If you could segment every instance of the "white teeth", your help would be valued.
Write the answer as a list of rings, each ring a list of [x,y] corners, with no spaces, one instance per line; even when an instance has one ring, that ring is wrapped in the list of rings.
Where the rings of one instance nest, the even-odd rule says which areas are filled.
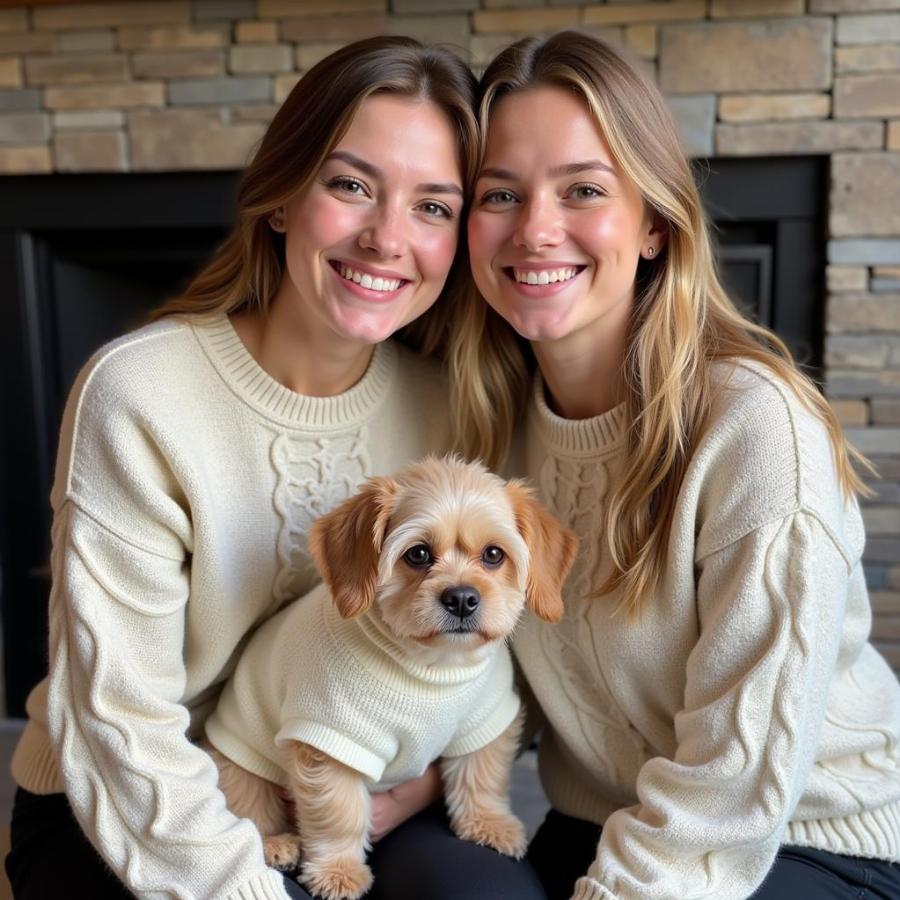
[[[366,273],[360,272],[342,264],[339,270],[340,274],[345,280],[352,281],[368,289],[383,292],[390,292],[398,289],[401,283],[401,279],[395,279],[379,277],[373,277]]]
[[[571,279],[577,274],[578,269],[574,267],[568,267],[556,270],[540,270],[542,271],[513,269],[514,277],[516,282],[532,285],[545,285],[551,283],[563,282]]]

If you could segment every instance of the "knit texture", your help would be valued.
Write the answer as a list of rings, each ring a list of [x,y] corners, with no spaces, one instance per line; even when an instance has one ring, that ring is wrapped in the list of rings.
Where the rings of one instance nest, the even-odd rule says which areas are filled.
[[[251,639],[205,727],[211,744],[239,765],[272,782],[287,784],[283,747],[292,740],[307,743],[365,776],[373,790],[383,790],[420,775],[439,755],[454,756],[478,750],[499,736],[514,719],[520,706],[513,687],[513,668],[506,645],[471,666],[422,666],[407,656],[391,639],[372,612],[342,621],[325,586],[318,587],[265,624]]]
[[[390,342],[377,347],[364,377],[346,393],[330,398],[301,397],[278,384],[254,362],[225,316],[204,323],[167,320],[144,328],[103,348],[78,376],[64,415],[52,501],[54,511],[50,616],[50,677],[28,699],[30,720],[13,760],[13,775],[21,786],[40,794],[65,789],[82,828],[120,879],[141,897],[268,898],[286,896],[278,876],[266,869],[256,829],[226,811],[212,760],[188,740],[198,734],[249,633],[297,593],[306,593],[319,581],[305,545],[309,522],[348,496],[365,476],[391,473],[427,453],[449,450],[445,381],[437,366]]]
[[[864,534],[858,504],[842,498],[825,429],[764,366],[720,365],[712,416],[690,462],[676,506],[664,578],[637,621],[615,611],[619,596],[586,599],[605,579],[611,565],[604,537],[606,503],[624,465],[624,406],[584,422],[563,420],[548,409],[541,380],[536,382],[526,428],[526,468],[549,507],[581,536],[581,552],[566,587],[566,616],[555,626],[524,618],[514,638],[515,653],[548,722],[540,745],[540,773],[551,802],[561,812],[604,825],[595,863],[573,889],[573,900],[680,900],[685,897],[741,900],[751,895],[772,864],[780,844],[806,845],[844,854],[900,860],[900,686],[887,664],[867,641],[871,615],[861,562]]]

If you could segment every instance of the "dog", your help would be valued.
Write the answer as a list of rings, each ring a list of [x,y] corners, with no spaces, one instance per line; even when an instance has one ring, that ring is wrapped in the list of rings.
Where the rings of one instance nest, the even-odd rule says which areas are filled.
[[[368,891],[373,877],[366,863],[372,793],[421,774],[438,757],[450,823],[455,834],[519,859],[527,845],[524,828],[508,807],[509,778],[522,724],[507,641],[525,607],[551,623],[563,617],[562,585],[574,560],[578,539],[540,505],[521,481],[505,482],[479,464],[432,456],[392,477],[373,477],[355,495],[312,524],[308,545],[324,584],[273,617],[253,635],[206,726],[207,747],[219,770],[219,784],[233,813],[252,820],[263,836],[267,864],[284,871],[300,868],[299,883],[324,900],[353,900]],[[293,800],[296,821],[290,823],[283,798],[284,786]]]

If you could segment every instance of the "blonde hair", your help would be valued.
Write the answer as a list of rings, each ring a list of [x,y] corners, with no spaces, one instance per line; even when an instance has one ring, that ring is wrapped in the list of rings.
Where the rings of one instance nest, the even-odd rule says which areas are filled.
[[[375,94],[391,94],[430,101],[440,108],[451,122],[457,141],[458,157],[467,196],[477,171],[479,147],[478,128],[474,110],[476,82],[469,68],[452,52],[405,37],[385,36],[362,40],[343,47],[320,61],[300,79],[275,115],[238,187],[236,225],[208,264],[196,275],[182,294],[167,301],[151,315],[151,321],[168,316],[204,316],[255,308],[264,312],[279,287],[284,266],[284,237],[270,229],[268,218],[277,209],[308,186],[330,152],[346,132],[362,101]],[[404,330],[405,342],[424,353],[441,353],[453,310],[460,305],[450,296],[459,293],[466,281],[467,263],[463,235],[441,299],[427,312]]]
[[[868,467],[869,463],[846,442],[834,413],[813,383],[797,369],[785,344],[769,330],[744,318],[726,295],[718,279],[704,210],[669,112],[661,93],[614,50],[594,37],[574,32],[561,32],[547,39],[525,38],[502,51],[485,72],[481,82],[481,124],[485,135],[493,104],[507,94],[539,86],[559,86],[582,97],[596,119],[617,165],[639,189],[645,202],[668,227],[668,244],[656,258],[639,262],[629,344],[624,365],[627,444],[623,477],[612,489],[605,531],[614,569],[596,596],[622,589],[622,607],[634,614],[661,578],[677,497],[690,457],[708,417],[713,394],[712,367],[717,360],[742,358],[762,363],[793,390],[802,403],[821,419],[831,440],[838,478],[845,494],[866,489],[850,463],[850,456]],[[479,431],[464,422],[490,416],[499,426],[492,443],[472,441],[466,450],[497,462],[508,447],[512,428],[526,402],[533,362],[523,344],[478,295],[470,291],[465,312],[470,329],[483,328],[487,338],[473,345],[462,332],[454,341],[450,361],[458,383],[460,430],[474,437]]]

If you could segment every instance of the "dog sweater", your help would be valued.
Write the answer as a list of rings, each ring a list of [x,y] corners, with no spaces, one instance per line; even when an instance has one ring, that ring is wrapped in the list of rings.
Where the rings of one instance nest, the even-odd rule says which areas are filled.
[[[238,765],[272,782],[287,784],[281,751],[289,741],[303,741],[365,776],[373,790],[386,790],[396,784],[421,775],[436,757],[466,755],[489,744],[511,724],[519,709],[509,651],[504,643],[476,664],[465,666],[424,666],[414,661],[394,642],[383,624],[370,611],[349,620],[342,620],[325,585],[321,585],[270,620],[253,635],[206,726],[207,737],[214,746]]]
[[[871,614],[862,564],[864,531],[858,503],[842,496],[825,427],[769,369],[750,363],[718,366],[716,399],[706,428],[694,449],[675,506],[663,579],[636,619],[617,609],[619,594],[591,598],[610,572],[605,513],[611,489],[623,475],[626,422],[622,405],[590,420],[568,421],[551,412],[538,379],[528,414],[525,464],[545,504],[581,536],[581,552],[566,586],[566,617],[554,627],[526,617],[515,634],[514,650],[547,720],[539,755],[541,779],[555,809],[604,826],[595,862],[573,890],[574,900],[744,900],[761,884],[781,844],[808,846],[842,854],[900,860],[900,687],[888,664],[868,642]]]
[[[139,897],[286,898],[281,876],[265,866],[260,838],[253,825],[228,813],[217,787],[217,770],[207,754],[192,743],[235,664],[248,633],[293,598],[307,593],[320,580],[305,543],[310,522],[349,496],[368,476],[391,473],[426,454],[449,450],[446,381],[438,366],[391,341],[378,346],[361,381],[333,398],[302,396],[283,387],[257,365],[224,315],[203,322],[166,319],[137,331],[101,349],[78,376],[64,414],[52,502],[54,512],[50,614],[50,676],[28,698],[30,719],[13,759],[15,781],[34,793],[66,792],[82,829],[118,877]]]

